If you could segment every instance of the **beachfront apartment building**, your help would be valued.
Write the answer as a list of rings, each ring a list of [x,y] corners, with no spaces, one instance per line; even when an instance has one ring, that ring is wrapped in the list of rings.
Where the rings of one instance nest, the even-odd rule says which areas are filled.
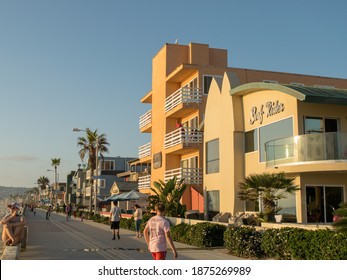
[[[340,88],[345,86],[345,81],[314,76],[237,68],[228,67],[228,52],[224,49],[211,48],[206,44],[191,43],[187,45],[165,44],[154,57],[152,61],[152,88],[140,101],[145,104],[149,104],[148,111],[141,116],[139,122],[139,128],[142,133],[151,133],[151,141],[139,147],[139,161],[151,167],[147,175],[139,177],[139,185],[141,185],[141,191],[149,193],[149,189],[153,182],[161,180],[166,181],[174,176],[184,179],[188,186],[181,203],[186,204],[187,208],[202,211],[207,203],[204,199],[206,188],[203,179],[204,167],[204,120],[206,104],[211,83],[214,78],[221,79],[225,72],[233,72],[236,81],[235,85],[245,84],[250,82],[279,83],[314,86],[319,87],[336,87]],[[218,184],[214,187],[218,190]]]

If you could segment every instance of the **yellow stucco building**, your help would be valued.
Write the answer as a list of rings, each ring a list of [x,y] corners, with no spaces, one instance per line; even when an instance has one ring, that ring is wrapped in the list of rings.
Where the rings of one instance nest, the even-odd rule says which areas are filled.
[[[279,202],[284,214],[294,215],[299,223],[319,222],[327,223],[332,221],[332,211],[343,201],[347,201],[347,90],[336,89],[331,86],[307,86],[295,84],[284,85],[260,82],[250,83],[241,85],[235,73],[225,73],[223,79],[215,79],[211,84],[205,112],[204,139],[205,157],[204,184],[206,211],[228,212],[232,215],[238,212],[255,210],[253,205],[248,204],[238,198],[240,182],[247,176],[253,173],[264,173],[284,172],[289,176],[295,178],[295,184],[299,186],[300,190]],[[331,79],[331,83],[338,82],[341,87],[347,88],[347,79]]]
[[[347,86],[346,80],[334,79],[294,74],[236,68],[228,67],[228,52],[224,49],[211,48],[206,44],[191,43],[187,45],[165,44],[154,57],[152,61],[152,89],[140,100],[144,104],[149,104],[149,110],[140,116],[139,127],[141,133],[151,133],[151,141],[139,147],[139,163],[148,165],[148,169],[139,176],[139,188],[142,192],[149,193],[154,181],[166,181],[174,176],[184,179],[188,187],[183,198],[182,202],[187,205],[187,209],[196,209],[203,213],[205,204],[203,196],[206,186],[204,182],[204,127],[203,123],[206,105],[211,83],[213,79],[221,80],[225,72],[233,72],[238,84],[244,84],[252,82],[279,83],[290,83],[333,86]],[[219,114],[224,114],[224,110],[219,110],[217,106],[210,104],[210,108],[215,107]]]

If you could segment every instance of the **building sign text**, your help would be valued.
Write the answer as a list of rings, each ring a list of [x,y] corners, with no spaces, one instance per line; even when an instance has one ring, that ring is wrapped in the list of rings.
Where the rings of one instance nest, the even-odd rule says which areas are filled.
[[[266,102],[265,105],[263,103],[259,108],[259,109],[255,106],[252,107],[251,112],[251,117],[249,121],[251,125],[255,123],[258,120],[261,125],[263,121],[264,114],[268,117],[272,116],[279,113],[283,112],[285,108],[284,103],[280,103],[278,100],[274,102],[270,101]]]

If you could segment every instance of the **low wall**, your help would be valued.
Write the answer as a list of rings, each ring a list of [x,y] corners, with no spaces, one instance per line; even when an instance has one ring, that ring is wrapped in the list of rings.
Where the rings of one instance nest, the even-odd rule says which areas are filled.
[[[259,228],[259,226],[255,227],[259,230],[271,228],[278,228],[276,229],[287,227],[296,228],[300,228],[308,230],[326,229],[333,230],[333,226],[329,224],[309,224],[287,223],[267,223],[263,222]],[[208,222],[203,220],[199,220],[180,218],[168,217],[164,217],[169,220],[172,226],[183,223],[190,225],[194,225],[199,223]],[[229,227],[234,226],[233,224],[218,222],[208,221],[209,223],[211,223],[223,225]]]
[[[173,226],[179,224],[184,223],[190,225],[195,225],[195,224],[207,222],[227,226],[230,224],[226,223],[210,221],[201,220],[189,219],[182,218],[168,217],[164,217],[169,220],[171,225]]]
[[[21,244],[19,244],[15,246],[5,246],[3,250],[3,253],[1,257],[1,260],[15,260],[19,259],[19,257],[21,249]]]
[[[261,224],[261,228],[265,229],[270,228],[274,228],[278,229],[286,227],[296,228],[300,228],[304,229],[309,230],[326,229],[333,230],[333,226],[329,224],[307,224],[289,223],[268,223],[262,222]]]

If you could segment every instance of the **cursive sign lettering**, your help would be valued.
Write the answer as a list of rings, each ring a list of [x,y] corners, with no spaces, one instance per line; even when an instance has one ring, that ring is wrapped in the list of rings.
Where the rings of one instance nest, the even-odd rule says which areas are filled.
[[[253,106],[250,113],[251,115],[249,122],[252,126],[256,121],[259,121],[259,124],[262,124],[264,116],[264,114],[268,117],[272,116],[279,113],[283,112],[285,108],[284,103],[280,103],[277,99],[277,101],[269,101],[265,103],[265,106],[263,105],[260,106],[259,109],[255,106]],[[266,115],[264,111],[264,107],[265,107],[266,113]]]

